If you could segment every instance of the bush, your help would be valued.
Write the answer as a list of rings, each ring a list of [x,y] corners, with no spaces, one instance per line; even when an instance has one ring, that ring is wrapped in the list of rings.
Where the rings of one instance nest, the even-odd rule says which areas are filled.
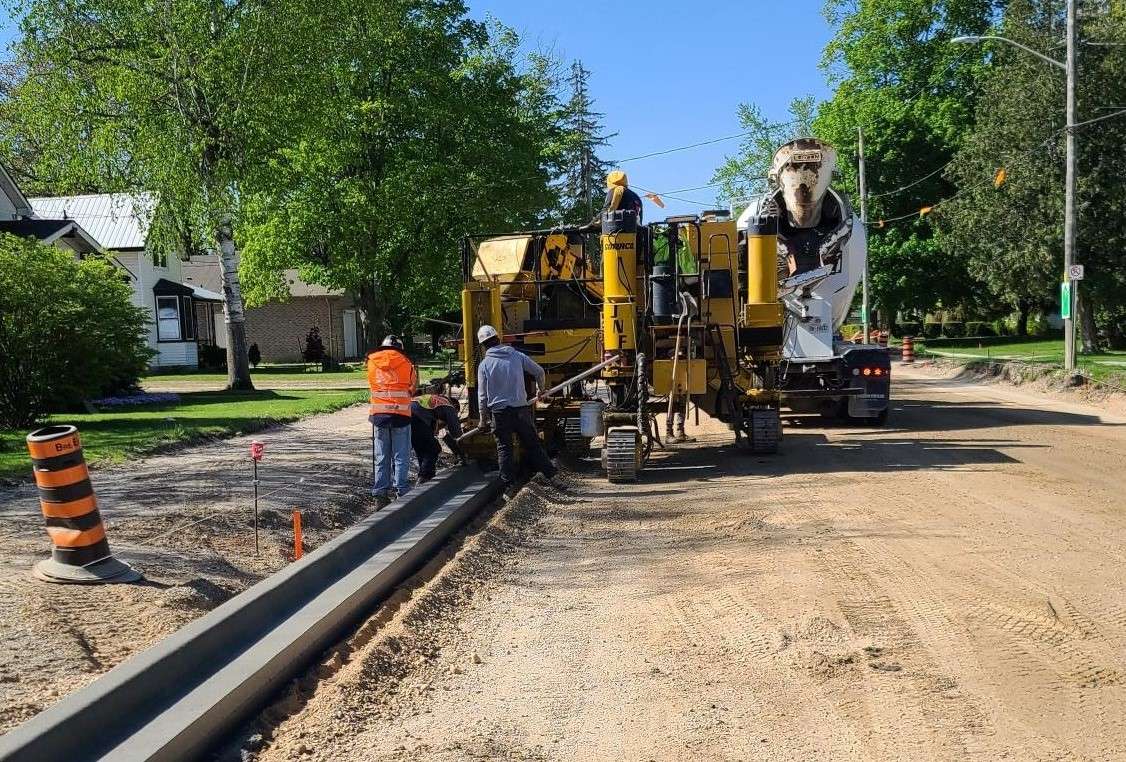
[[[319,334],[319,329],[314,325],[307,334],[305,342],[305,348],[302,353],[303,359],[307,362],[321,362],[325,356],[325,350]]]
[[[256,368],[261,363],[262,359],[260,349],[257,343],[253,343],[248,352],[248,359],[251,365]]]
[[[965,324],[959,321],[949,321],[942,324],[942,334],[944,337],[953,338],[961,337],[965,335]]]
[[[132,289],[120,273],[100,257],[77,262],[71,253],[30,241],[0,233],[0,427],[26,428],[53,411],[70,408],[89,398],[109,396],[136,387],[153,353],[146,345],[148,319],[144,311],[131,303]]]
[[[992,323],[981,321],[972,321],[966,323],[966,336],[971,337],[987,337],[997,335],[993,327]]]
[[[939,338],[942,333],[942,324],[935,322],[927,322],[924,326],[924,338],[931,339]]]
[[[204,369],[210,370],[223,371],[227,371],[227,362],[226,349],[212,344],[199,345],[198,358],[199,366]]]
[[[906,321],[896,325],[896,335],[900,337],[909,336],[915,337],[920,335],[921,324],[915,321]]]

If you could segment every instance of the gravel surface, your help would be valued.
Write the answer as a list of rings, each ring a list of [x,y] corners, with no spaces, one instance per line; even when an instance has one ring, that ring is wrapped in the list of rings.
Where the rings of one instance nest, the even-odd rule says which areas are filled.
[[[29,574],[35,562],[47,555],[50,548],[33,485],[0,492],[0,732],[6,731],[274,571],[293,560],[292,509],[302,509],[306,550],[315,547],[370,511],[370,431],[365,408],[358,406],[243,437],[238,437],[131,462],[119,467],[92,470],[92,479],[114,554],[144,572],[146,581],[136,585],[73,586],[44,584]],[[253,486],[248,449],[253,437],[266,443],[266,455],[260,467],[260,554],[255,553],[252,504]]]
[[[931,378],[897,367],[893,415],[887,429],[823,428],[816,421],[789,424],[779,456],[754,457],[732,450],[729,433],[712,421],[694,430],[699,442],[657,455],[638,486],[607,486],[587,466],[562,493],[535,483],[497,512],[442,566],[438,562],[263,715],[244,745],[243,758],[264,760],[496,760],[1121,759],[1126,745],[1126,595],[1120,577],[1126,555],[1126,418],[995,387]]]

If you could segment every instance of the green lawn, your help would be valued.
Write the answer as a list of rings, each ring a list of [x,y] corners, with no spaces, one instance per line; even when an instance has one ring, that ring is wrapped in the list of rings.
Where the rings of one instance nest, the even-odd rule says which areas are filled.
[[[143,406],[117,411],[50,416],[49,422],[73,424],[79,428],[87,461],[100,464],[118,462],[165,445],[255,431],[273,423],[285,422],[320,413],[331,412],[366,399],[366,392],[354,390],[295,390],[291,391],[257,391],[248,393],[204,392],[184,393],[179,404]],[[0,430],[0,478],[30,478],[30,467],[24,443],[25,431]]]
[[[959,359],[1004,361],[1011,360],[1062,367],[1064,345],[1059,339],[1021,341],[978,347],[967,346],[928,348],[924,350],[929,354]],[[1082,371],[1097,380],[1121,380],[1126,374],[1126,351],[1109,351],[1088,355],[1077,353],[1077,364]],[[925,348],[925,341],[920,344]]]
[[[297,382],[314,384],[319,388],[330,389],[340,387],[350,387],[366,384],[366,374],[363,368],[357,365],[346,365],[344,370],[337,372],[322,372],[318,366],[309,366],[307,370],[298,365],[264,366],[252,370],[251,375],[256,387],[268,389],[276,385]],[[195,386],[214,386],[217,390],[225,386],[227,379],[226,373],[202,372],[183,372],[153,373],[140,379],[142,387],[150,391],[181,388],[186,385]],[[424,365],[420,369],[420,376],[424,382],[446,374],[446,367]]]

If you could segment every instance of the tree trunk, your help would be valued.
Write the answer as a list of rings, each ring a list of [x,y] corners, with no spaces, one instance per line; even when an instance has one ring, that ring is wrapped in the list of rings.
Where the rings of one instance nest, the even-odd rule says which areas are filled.
[[[219,249],[223,276],[224,314],[227,336],[228,389],[235,390],[253,390],[253,384],[251,379],[245,325],[245,317],[238,272],[238,257],[234,241],[230,220],[226,217],[220,221],[215,233]]]
[[[1028,334],[1028,325],[1030,308],[1029,301],[1023,298],[1019,298],[1017,303],[1018,315],[1016,326],[1016,334],[1020,337],[1026,337]]]
[[[385,308],[378,286],[373,277],[371,282],[359,286],[355,291],[355,300],[360,314],[364,346],[361,351],[364,356],[380,345],[387,327]]]
[[[1094,317],[1094,308],[1090,298],[1077,294],[1077,306],[1079,322],[1081,346],[1082,353],[1089,354],[1096,352],[1098,348],[1096,323]]]

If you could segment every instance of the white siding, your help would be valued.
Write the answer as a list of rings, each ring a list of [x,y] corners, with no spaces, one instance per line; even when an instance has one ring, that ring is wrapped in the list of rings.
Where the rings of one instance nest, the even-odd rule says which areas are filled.
[[[159,354],[152,361],[152,367],[184,366],[193,368],[198,366],[198,351],[197,344],[193,341],[188,342],[163,342],[158,344],[156,348]]]
[[[17,219],[16,207],[6,193],[0,192],[0,219],[6,220]]]

